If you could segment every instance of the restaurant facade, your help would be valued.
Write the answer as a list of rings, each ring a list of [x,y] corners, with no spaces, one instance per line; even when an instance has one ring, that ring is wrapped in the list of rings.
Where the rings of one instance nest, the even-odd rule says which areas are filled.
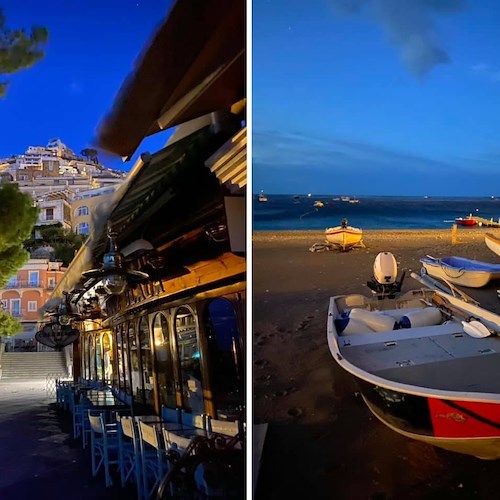
[[[52,296],[52,304],[62,305],[79,337],[73,344],[74,376],[89,380],[100,381],[131,397],[135,410],[160,414],[163,407],[206,415],[222,420],[245,422],[246,226],[246,179],[245,2],[214,1],[196,2],[176,2],[150,44],[144,51],[133,74],[124,82],[110,112],[99,126],[98,143],[100,148],[129,159],[146,136],[170,129],[174,131],[165,147],[155,153],[143,152],[124,182],[115,193],[108,212],[102,215],[90,237],[78,253]]]

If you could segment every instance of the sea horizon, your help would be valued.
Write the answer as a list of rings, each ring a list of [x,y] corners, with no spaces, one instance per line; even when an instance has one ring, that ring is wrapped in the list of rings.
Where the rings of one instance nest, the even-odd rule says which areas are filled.
[[[406,196],[390,195],[359,196],[334,194],[321,195],[315,194],[265,194],[268,202],[259,202],[258,193],[252,197],[253,205],[253,231],[321,230],[339,225],[343,218],[347,218],[350,225],[364,229],[440,229],[451,228],[456,218],[465,217],[470,214],[497,221],[500,219],[500,199],[495,196],[428,196],[410,195]],[[350,201],[341,201],[341,197],[349,197]],[[353,203],[353,199],[358,201]]]

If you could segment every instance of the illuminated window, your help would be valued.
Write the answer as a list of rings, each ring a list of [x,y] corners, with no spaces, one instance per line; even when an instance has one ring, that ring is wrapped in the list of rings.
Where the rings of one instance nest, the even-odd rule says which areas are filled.
[[[89,210],[88,206],[81,206],[77,208],[76,212],[76,216],[84,216],[89,215]]]
[[[83,222],[79,224],[78,225],[76,231],[77,234],[89,235],[89,225],[87,222]]]

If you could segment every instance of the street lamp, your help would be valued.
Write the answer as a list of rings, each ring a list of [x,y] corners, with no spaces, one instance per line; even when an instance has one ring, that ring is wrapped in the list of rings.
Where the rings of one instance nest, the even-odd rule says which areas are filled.
[[[107,293],[111,295],[120,295],[125,291],[126,287],[129,282],[138,282],[143,281],[149,278],[149,274],[139,271],[126,269],[123,255],[118,250],[116,240],[116,235],[109,227],[108,236],[110,241],[109,250],[103,257],[103,263],[101,268],[83,272],[82,276],[86,278],[100,278],[102,281],[102,286]]]

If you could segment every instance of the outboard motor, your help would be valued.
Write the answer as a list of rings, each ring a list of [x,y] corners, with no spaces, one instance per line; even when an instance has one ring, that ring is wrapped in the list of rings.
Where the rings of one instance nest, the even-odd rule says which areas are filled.
[[[397,279],[398,272],[396,259],[392,253],[388,252],[380,252],[375,259],[373,269],[373,276],[371,280],[367,282],[367,286],[376,294],[382,299],[386,297],[390,298],[394,298],[396,293],[400,293],[405,274],[404,270],[399,281]]]

